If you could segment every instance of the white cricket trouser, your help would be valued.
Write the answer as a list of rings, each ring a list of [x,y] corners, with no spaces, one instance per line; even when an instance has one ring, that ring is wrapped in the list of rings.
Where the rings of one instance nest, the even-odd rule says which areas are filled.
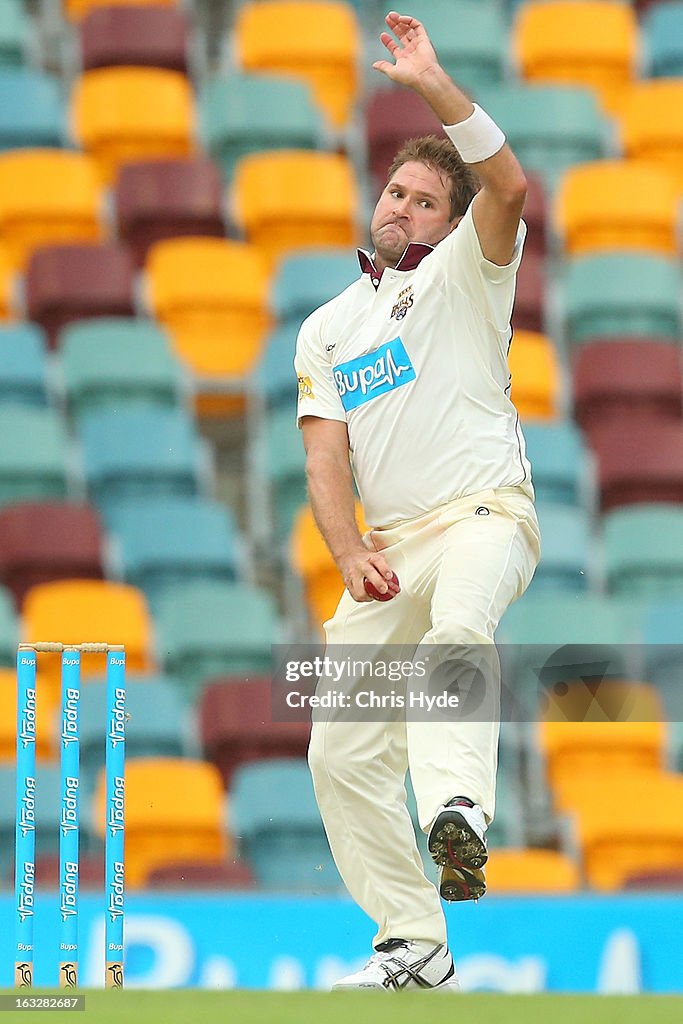
[[[441,943],[446,941],[446,926],[438,892],[425,875],[406,801],[405,776],[410,771],[421,828],[427,833],[439,806],[458,794],[480,804],[489,821],[493,817],[499,721],[414,721],[407,715],[384,721],[334,721],[334,713],[315,712],[308,757],[317,799],[335,862],[352,897],[378,925],[375,945],[392,937]],[[484,491],[454,501],[430,513],[388,529],[370,531],[369,538],[399,577],[402,592],[389,602],[358,603],[345,591],[333,617],[325,623],[327,654],[342,658],[345,645],[402,646],[413,652],[418,645],[439,644],[492,645],[494,632],[505,609],[528,587],[540,555],[539,529],[533,503],[520,487]]]

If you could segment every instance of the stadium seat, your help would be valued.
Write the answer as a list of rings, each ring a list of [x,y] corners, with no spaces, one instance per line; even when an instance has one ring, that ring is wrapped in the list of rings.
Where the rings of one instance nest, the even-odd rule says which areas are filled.
[[[231,581],[238,577],[240,566],[239,537],[235,523],[225,507],[217,502],[195,497],[165,497],[161,499],[146,499],[142,497],[120,504],[109,524],[116,544],[118,566],[124,579],[144,591],[153,609],[166,590],[194,581],[218,580]]]
[[[511,322],[516,335],[516,331],[530,331],[544,334],[545,320],[546,286],[546,270],[545,259],[542,253],[526,250],[518,272],[516,282],[515,298]]]
[[[667,169],[636,160],[607,160],[575,166],[564,173],[555,196],[555,226],[565,253],[572,256],[615,250],[638,250],[672,256],[677,252],[676,232],[678,197],[676,180]]]
[[[61,800],[60,771],[55,764],[41,763],[36,772],[35,805],[35,847],[36,861],[48,855],[57,855],[59,850],[59,836],[58,817]],[[15,820],[15,766],[0,765],[0,875],[7,877],[13,870],[16,825]],[[87,840],[83,835],[82,846],[86,845]]]
[[[279,757],[305,757],[311,728],[307,721],[277,721],[272,702],[272,677],[250,676],[244,678],[236,676],[214,679],[203,688],[199,701],[199,732],[204,757],[216,765],[220,772],[226,789],[230,789],[235,770],[244,763]]]
[[[70,413],[78,419],[91,411],[108,407],[118,409],[134,403],[174,408],[182,407],[186,401],[187,386],[182,368],[171,351],[168,338],[158,325],[148,320],[120,317],[101,317],[68,325],[62,332],[60,338],[61,368],[65,392]]]
[[[3,15],[0,21],[0,67],[20,67],[26,63],[31,35],[31,24],[23,0],[6,0],[3,6]]]
[[[100,579],[104,576],[104,534],[96,511],[89,505],[80,503],[49,501],[32,502],[28,501],[3,506],[0,510],[0,580],[13,594],[18,606],[22,603],[28,590],[35,585],[67,578]]]
[[[322,249],[309,252],[296,253],[283,257],[272,284],[271,295],[273,311],[279,327],[290,324],[298,329],[303,320],[313,311],[346,288],[360,276],[360,269],[356,251],[352,249]]]
[[[16,313],[16,306],[17,298],[15,290],[16,277],[11,255],[7,246],[0,244],[0,321],[14,320]]]
[[[605,337],[622,338],[633,335],[677,341],[683,333],[679,299],[678,269],[675,261],[662,255],[642,252],[612,252],[599,255],[586,255],[568,261],[563,286],[564,296],[563,303],[566,341],[573,344]]]
[[[250,672],[261,673],[270,671],[272,663],[271,645],[276,641],[277,618],[273,599],[268,593],[248,584],[212,580],[187,583],[166,591],[157,602],[155,619],[159,657],[166,671],[180,679],[188,695],[192,696],[205,681],[218,675]]]
[[[588,435],[611,423],[619,423],[623,426],[644,419],[680,422],[683,405],[683,358],[678,346],[646,337],[584,343],[576,354],[573,370],[574,419]]]
[[[479,87],[502,82],[506,68],[508,47],[507,42],[508,30],[504,14],[497,0],[414,0],[411,7],[411,15],[421,21],[438,47],[439,60],[443,68],[469,93],[476,93]]]
[[[101,580],[61,580],[36,585],[26,593],[23,608],[23,636],[32,641],[58,640],[63,643],[102,642],[125,644],[126,652],[126,668],[128,672],[149,672],[153,669],[151,623],[146,601],[142,592],[126,584]],[[38,655],[38,673],[58,685],[60,675],[60,657],[52,655]],[[82,676],[102,674],[106,657],[101,654],[83,654],[81,658]]]
[[[295,519],[290,539],[290,558],[292,568],[303,582],[307,605],[311,621],[319,627],[333,615],[344,590],[343,581],[316,524],[309,504],[299,509]],[[368,528],[364,521],[362,509],[359,502],[356,502],[356,519],[361,533],[365,532]]]
[[[532,479],[539,502],[557,503],[580,506],[586,504],[588,489],[588,454],[579,432],[572,422],[547,424],[529,423],[524,425],[523,431],[526,442],[527,453],[532,465]]]
[[[381,86],[369,94],[365,104],[364,121],[368,166],[375,192],[379,194],[386,184],[388,170],[397,151],[408,139],[429,134],[445,137],[441,123],[431,109],[415,92],[391,86]]]
[[[126,162],[157,157],[184,157],[192,152],[195,127],[192,92],[189,80],[179,72],[147,67],[114,67],[86,71],[76,81],[71,96],[71,123],[75,141],[96,160],[103,181],[109,184],[113,182],[120,166]]]
[[[268,413],[265,428],[265,468],[271,491],[271,511],[274,521],[275,542],[279,546],[285,543],[291,532],[298,511],[307,501],[307,487],[305,467],[305,453],[302,438],[296,424],[296,418],[293,407],[288,405]]]
[[[642,664],[642,674],[656,687],[664,703],[667,720],[671,723],[683,723],[683,689],[680,684],[683,671],[683,598],[670,598],[651,602],[643,610],[640,633]]]
[[[277,408],[286,407],[290,410],[292,417],[296,416],[297,383],[293,368],[293,363],[299,324],[293,322],[277,327],[268,335],[262,355],[252,377],[255,388],[270,410]]]
[[[89,412],[80,419],[79,426],[87,488],[92,499],[104,515],[112,514],[119,500],[136,496],[193,495],[205,493],[209,485],[210,477],[207,448],[195,430],[194,423],[183,410],[149,405],[119,409],[103,409]]]
[[[0,154],[0,230],[12,267],[22,270],[34,248],[51,244],[99,241],[102,232],[100,217],[101,193],[96,163],[86,154],[72,151],[51,149],[28,149]]]
[[[68,463],[68,445],[64,423],[61,417],[55,410],[48,408],[33,408],[16,404],[5,403],[0,406],[0,434],[2,441],[0,448],[0,505],[26,499],[64,499],[71,487],[71,475]]]
[[[15,765],[16,761],[17,695],[17,680],[15,668],[3,667],[0,670],[0,764]],[[36,705],[37,724],[36,729],[36,758],[40,762],[53,760],[58,745],[56,725],[56,720],[53,714],[54,709],[52,705],[44,700],[37,700]],[[16,634],[16,621],[14,627]],[[0,617],[4,612],[0,611]]]
[[[681,124],[680,111],[683,104],[683,78],[660,78],[638,82],[628,90],[619,120],[620,132],[625,156],[658,164],[670,171],[677,183],[679,194],[683,192],[683,128]],[[683,58],[683,42],[681,42],[681,55]]]
[[[167,758],[180,758],[188,756],[193,752],[192,721],[173,681],[165,676],[142,676],[127,672],[125,702],[127,719],[125,743],[127,759],[144,757]],[[83,682],[80,704],[80,756],[84,780],[93,788],[105,762],[106,734],[106,683],[104,677],[87,677]]]
[[[265,264],[259,249],[247,243],[225,239],[194,238],[160,241],[151,247],[146,265],[150,309],[170,333],[175,351],[192,373],[200,398],[198,408],[201,413],[222,415],[226,409],[226,395],[244,390],[244,379],[257,361],[270,320],[268,301],[269,283]]]
[[[538,502],[537,508],[542,540],[541,560],[536,570],[531,584],[532,592],[536,593],[541,589],[551,591],[560,590],[579,594],[591,588],[595,567],[595,552],[591,536],[589,517],[583,509],[566,505]]]
[[[518,849],[514,848],[505,848],[490,850],[486,866],[487,891],[492,895],[505,894],[546,894],[550,895],[575,892],[581,888],[580,869],[575,860],[566,854],[555,850],[535,848]]]
[[[28,316],[46,330],[50,346],[56,347],[60,331],[67,324],[86,317],[105,316],[132,316],[134,312],[134,265],[130,254],[125,247],[117,243],[53,245],[34,250],[28,264],[25,280],[26,309]]]
[[[251,871],[246,863],[238,860],[210,861],[185,860],[173,862],[154,869],[148,874],[146,884],[148,889],[171,891],[178,890],[185,892],[189,890],[235,890],[254,889],[255,882]]]
[[[527,182],[527,194],[523,213],[523,217],[527,226],[527,234],[524,251],[526,260],[531,255],[545,256],[546,249],[546,235],[547,203],[544,183],[540,176],[525,168],[525,174]]]
[[[617,596],[641,596],[650,601],[683,595],[683,504],[662,504],[653,505],[641,504],[613,509],[601,518],[607,584],[609,592]]]
[[[511,397],[523,422],[530,420],[552,421],[560,415],[564,387],[558,355],[552,341],[543,334],[522,330],[515,330],[508,354],[508,360],[511,377]]]
[[[235,73],[228,77],[208,79],[199,96],[200,135],[207,150],[219,166],[226,184],[232,179],[238,160],[254,152],[277,149],[318,149],[325,140],[325,124],[321,110],[315,103],[309,86],[304,82],[281,75]]]
[[[65,14],[74,21],[79,21],[93,10],[101,7],[122,6],[120,7],[133,6],[139,7],[146,6],[174,6],[179,0],[62,0],[62,4]]]
[[[304,890],[308,893],[336,891],[341,888],[341,881],[331,855],[315,799],[309,768],[304,758],[276,759],[243,765],[235,773],[230,791],[229,817],[231,830],[260,887],[284,890]]]
[[[0,666],[8,667],[15,671],[16,667],[16,650],[19,639],[19,626],[12,593],[3,584],[0,588]]]
[[[173,758],[127,758],[126,773],[126,885],[131,889],[142,889],[152,869],[183,859],[204,860],[212,863],[227,857],[229,846],[224,821],[222,784],[217,769],[206,762]],[[93,805],[94,828],[101,837],[105,833],[105,788],[103,772],[99,778]]]
[[[572,165],[600,159],[607,155],[608,123],[601,111],[597,96],[593,90],[584,86],[519,83],[476,90],[476,100],[503,129],[510,145],[524,168],[541,176],[548,190],[552,190],[565,170]]]
[[[623,423],[611,424],[593,432],[591,441],[598,468],[598,483],[600,507],[605,512],[618,506],[642,502],[683,502],[683,424],[646,420],[630,425],[626,444]]]
[[[176,7],[157,4],[136,6],[108,6],[91,9],[78,26],[79,54],[83,70],[115,66],[150,66],[187,73],[190,41],[190,24],[184,12]]]
[[[50,391],[46,348],[46,339],[44,331],[36,325],[26,321],[0,326],[0,402],[13,402],[33,406],[44,406],[48,404]]]
[[[645,12],[642,19],[642,27],[645,41],[646,63],[649,77],[670,77],[683,75],[683,2],[679,0],[667,0],[667,2],[658,2]]]
[[[26,68],[5,67],[0,52],[0,150],[9,150],[26,147],[59,147],[64,144],[66,131],[66,112],[57,80],[47,74]],[[9,4],[3,10],[3,24]],[[2,43],[2,34],[0,30],[0,48]]]
[[[539,702],[538,717],[542,734],[540,749],[562,754],[567,746],[604,746],[610,749],[607,734],[603,735],[599,729],[593,730],[597,738],[593,742],[591,731],[587,730],[585,737],[575,737],[572,730],[553,730],[561,724],[601,726],[605,723],[635,725],[665,722],[665,709],[660,695],[653,683],[629,680],[587,678],[564,686],[554,686],[546,689]],[[656,768],[661,767],[660,761],[664,756],[664,732],[657,732],[654,738],[638,739],[638,744],[645,742],[649,749],[654,741],[656,749]],[[627,741],[615,734],[614,743],[619,749]],[[623,736],[628,738],[628,730],[624,730]]]
[[[352,167],[348,159],[340,154],[288,150],[253,154],[240,160],[235,171],[234,192],[236,219],[244,228],[247,239],[259,247],[272,265],[293,249],[313,249],[354,245],[356,241],[356,225],[359,203]],[[258,7],[267,6],[264,0]]]
[[[237,63],[244,71],[277,73],[302,79],[310,85],[317,102],[335,128],[342,129],[350,118],[358,87],[358,61],[361,45],[361,34],[353,9],[343,2],[310,0],[262,0],[239,7],[234,20],[234,51]]]
[[[224,236],[232,227],[226,224],[222,207],[222,186],[218,168],[209,158],[199,156],[165,160],[159,159],[126,163],[120,169],[114,190],[114,200],[117,230],[120,238],[129,245],[138,267],[143,266],[150,245],[160,240],[185,236]]]
[[[607,111],[613,113],[625,89],[635,76],[638,53],[639,35],[636,15],[627,4],[597,0],[583,2],[561,2],[546,0],[546,2],[526,3],[518,10],[512,32],[511,43],[522,77],[530,81],[583,85],[595,89]]]

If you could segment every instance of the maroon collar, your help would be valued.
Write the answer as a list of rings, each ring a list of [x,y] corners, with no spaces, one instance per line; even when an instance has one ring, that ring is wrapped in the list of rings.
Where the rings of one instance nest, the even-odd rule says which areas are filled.
[[[410,271],[416,269],[424,257],[433,251],[434,247],[426,243],[410,242],[399,259],[395,269],[401,271]],[[366,250],[358,249],[357,254],[362,274],[369,274],[373,283],[376,287],[382,275],[382,271],[378,271],[374,262],[373,255]]]

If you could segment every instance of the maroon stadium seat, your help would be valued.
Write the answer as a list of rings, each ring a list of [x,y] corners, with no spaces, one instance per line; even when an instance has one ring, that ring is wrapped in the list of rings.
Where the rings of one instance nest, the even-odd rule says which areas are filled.
[[[542,255],[546,254],[546,236],[547,202],[544,184],[538,175],[525,171],[527,182],[527,195],[523,215],[524,220],[527,226],[527,236],[524,249],[526,258],[531,253],[537,253]]]
[[[57,501],[24,502],[7,505],[0,509],[0,581],[12,591],[19,605],[22,601],[25,593],[35,584],[67,578],[100,579],[104,576],[102,558],[103,536],[97,513],[91,506]]]
[[[626,419],[593,431],[590,441],[597,459],[600,502],[602,512],[620,506],[641,502],[683,502],[683,424],[641,419],[633,422]]]
[[[244,861],[218,862],[214,863],[202,861],[186,861],[166,864],[151,871],[147,879],[147,887],[155,889],[238,889],[253,888],[255,883],[252,872]]]
[[[611,423],[618,422],[626,431],[637,419],[658,420],[681,423],[683,412],[683,360],[680,349],[676,346],[656,340],[630,338],[622,341],[599,341],[582,343],[576,354],[573,368],[574,418],[588,435]]]
[[[200,736],[205,758],[213,762],[222,774],[225,786],[229,789],[234,768],[245,762],[268,758],[305,756],[311,725],[306,722],[274,722],[271,707],[271,678],[249,678],[228,677],[215,680],[208,684],[202,693],[199,711]]]
[[[166,6],[113,6],[94,8],[82,22],[79,29],[81,57],[83,70],[115,66],[152,66],[188,73],[187,55],[190,31],[186,15],[179,9]]]
[[[544,316],[545,282],[544,257],[538,252],[530,251],[524,253],[517,277],[516,290],[512,321],[513,327],[517,329],[545,333]]]
[[[132,257],[127,248],[115,243],[52,245],[35,250],[30,260],[26,276],[26,305],[28,317],[42,325],[46,330],[51,348],[56,346],[59,332],[63,326],[75,320],[97,316],[134,316],[134,279],[135,269]]]
[[[135,162],[124,165],[119,174],[115,189],[115,204],[119,236],[131,246],[137,265],[143,266],[149,246],[159,240],[184,236],[224,236],[226,232],[222,208],[223,188],[219,171],[215,164],[208,158],[183,158]]]
[[[366,109],[366,135],[369,170],[378,193],[386,183],[388,169],[397,151],[404,141],[417,136],[432,134],[445,137],[439,120],[417,94],[406,90],[389,87],[377,89],[370,97]]]

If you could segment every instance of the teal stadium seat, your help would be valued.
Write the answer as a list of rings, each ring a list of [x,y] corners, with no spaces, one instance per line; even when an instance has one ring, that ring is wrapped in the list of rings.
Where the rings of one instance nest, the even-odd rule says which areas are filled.
[[[280,326],[287,325],[298,327],[309,314],[357,280],[360,274],[360,268],[355,248],[337,250],[315,250],[285,256],[279,266],[272,290],[272,303],[274,313]]]
[[[29,322],[0,325],[0,402],[13,402],[33,406],[46,406],[48,402],[48,379],[47,344],[45,333],[38,325]]]
[[[305,464],[305,453],[301,434],[297,427],[294,407],[286,406],[268,413],[266,424],[266,468],[272,496],[271,507],[274,520],[275,537],[278,544],[283,544],[290,536],[295,516],[300,507],[307,502],[307,490]]]
[[[0,152],[25,147],[60,147],[65,144],[66,132],[66,108],[57,80],[44,73],[26,68],[4,67],[0,64]],[[4,0],[1,23],[4,19],[8,0]],[[0,45],[2,38],[2,30],[0,30]]]
[[[508,47],[508,28],[505,17],[498,0],[414,0],[410,9],[410,14],[423,23],[437,44],[440,62],[446,71],[464,88],[471,91],[488,84],[500,83],[505,75]]]
[[[213,580],[233,581],[238,575],[241,558],[239,534],[234,519],[225,506],[215,501],[195,496],[165,496],[158,498],[133,498],[119,504],[109,521],[109,526],[116,544],[120,570],[124,580],[143,590],[153,609],[165,591],[192,581]]]
[[[242,765],[236,770],[229,795],[229,819],[231,832],[238,839],[242,857],[247,860],[259,885],[270,890],[294,890],[312,894],[340,890],[342,883],[331,855],[315,798],[311,776],[306,760],[302,759],[275,759]]]
[[[36,859],[59,853],[59,817],[61,802],[61,790],[60,771],[58,766],[42,764],[38,766],[36,774],[35,809],[36,826],[35,831]],[[0,769],[0,884],[3,878],[10,884],[13,873],[15,842],[15,765],[1,764]],[[86,822],[87,810],[82,805],[81,820],[81,850],[86,853],[90,849],[89,834]]]
[[[524,432],[528,455],[532,465],[532,479],[539,502],[584,506],[588,500],[589,484],[588,455],[579,431],[572,422],[551,424],[525,423]]]
[[[188,696],[192,697],[203,683],[214,677],[229,674],[267,673],[272,670],[271,645],[277,641],[277,615],[273,600],[268,593],[248,584],[221,582],[213,580],[182,584],[162,595],[155,610],[155,623],[159,658],[166,672],[180,679]]]
[[[204,493],[208,487],[209,473],[207,450],[188,414],[178,409],[152,407],[94,410],[83,416],[79,426],[87,488],[91,499],[99,508],[106,522],[120,500],[138,496],[195,495]]]
[[[525,169],[540,174],[549,191],[553,189],[564,171],[574,164],[600,159],[607,156],[608,125],[601,112],[597,97],[591,89],[575,86],[511,83],[477,90],[476,100],[504,130],[510,145]]]
[[[645,12],[642,19],[642,26],[645,44],[646,64],[650,77],[679,77],[683,75],[683,2],[668,0],[654,5]]]
[[[0,586],[0,666],[14,669],[16,665],[16,653],[17,645],[20,639],[19,630],[19,624],[11,592],[4,586]]]
[[[541,559],[529,589],[535,594],[540,591],[563,591],[581,593],[589,589],[591,585],[595,552],[592,544],[589,518],[585,510],[567,505],[555,505],[539,501],[537,509],[542,540],[542,550]]]
[[[664,504],[641,504],[614,509],[602,516],[606,575],[609,592],[617,596],[637,595],[648,600],[663,600],[677,595],[683,598],[683,505]]]
[[[613,337],[620,338],[639,336],[675,342],[681,338],[683,331],[679,306],[679,277],[676,262],[665,257],[643,253],[616,253],[576,258],[568,262],[564,283],[564,305],[565,333],[568,344],[578,344],[590,339]]]
[[[78,321],[63,329],[60,340],[61,368],[70,412],[78,418],[91,410],[110,406],[119,410],[127,404],[143,402],[149,405],[179,407],[185,404],[187,389],[183,368],[172,352],[167,337],[162,329],[151,321],[132,318],[104,317]]]
[[[178,692],[178,685],[170,678],[162,675],[140,676],[129,674],[126,680],[126,712],[129,717],[126,728],[126,757],[190,757],[196,754],[191,717]],[[105,762],[106,680],[85,677],[81,692],[80,715],[80,751],[84,791],[91,797],[99,774]]]
[[[24,0],[3,0],[0,22],[0,67],[21,67],[26,63],[31,33],[31,23],[26,13]]]
[[[256,390],[269,410],[287,407],[292,416],[296,417],[297,384],[294,369],[294,359],[298,329],[296,322],[276,327],[268,336],[261,359],[254,372],[253,380]]]
[[[69,490],[68,457],[68,443],[64,422],[57,412],[50,408],[35,408],[6,403],[0,406],[0,500],[0,504],[26,499],[65,498]]]
[[[641,647],[642,676],[655,685],[663,701],[667,720],[676,723],[683,723],[683,687],[680,682],[683,677],[683,598],[670,598],[649,603],[644,609],[641,625]]]
[[[251,153],[275,149],[315,149],[321,146],[324,133],[323,117],[315,103],[308,84],[282,76],[259,74],[236,74],[209,80],[201,91],[199,101],[199,120],[201,137],[207,150],[220,167],[226,182],[231,180],[238,160]]]

